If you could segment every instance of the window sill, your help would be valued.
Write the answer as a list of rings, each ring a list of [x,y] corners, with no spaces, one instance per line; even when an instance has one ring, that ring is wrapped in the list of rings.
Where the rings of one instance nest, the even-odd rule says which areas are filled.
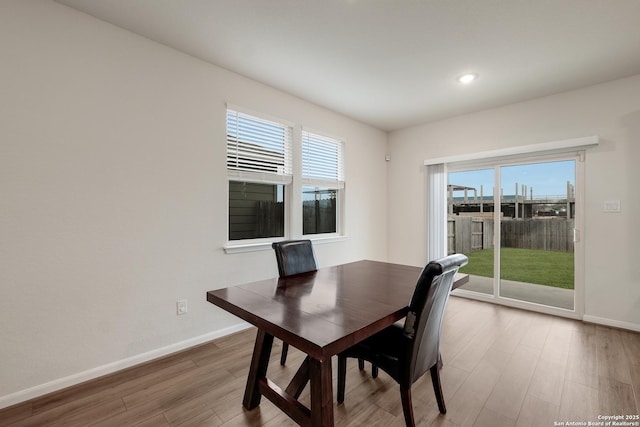
[[[229,254],[251,252],[268,250],[272,250],[272,240],[267,242],[260,242],[241,244],[228,244],[223,247],[224,253]],[[305,236],[300,238],[309,238],[315,244],[321,244],[338,242],[347,240],[347,236],[343,235],[336,235],[332,236],[315,236],[317,237]]]

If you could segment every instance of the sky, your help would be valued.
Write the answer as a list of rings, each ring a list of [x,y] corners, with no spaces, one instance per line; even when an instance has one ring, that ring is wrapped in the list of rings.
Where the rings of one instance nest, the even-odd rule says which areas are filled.
[[[504,166],[500,168],[501,180],[501,186],[504,195],[513,195],[515,191],[515,186],[517,182],[519,195],[523,184],[527,186],[527,197],[532,189],[534,198],[545,196],[559,196],[566,197],[568,181],[575,186],[575,160],[570,161],[550,162],[512,166]],[[494,184],[494,169],[489,169],[449,173],[449,184],[471,187],[477,188],[477,195],[480,196],[480,186],[483,185],[483,196],[492,196]],[[454,197],[458,197],[463,195],[462,191],[454,193]],[[469,197],[474,196],[470,192]]]

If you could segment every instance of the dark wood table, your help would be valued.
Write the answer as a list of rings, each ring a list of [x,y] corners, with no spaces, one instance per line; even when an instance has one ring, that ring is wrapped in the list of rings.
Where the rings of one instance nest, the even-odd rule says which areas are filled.
[[[299,275],[265,280],[243,285],[207,292],[207,300],[257,327],[258,330],[242,406],[250,410],[259,405],[261,396],[265,396],[300,425],[333,426],[333,398],[331,357],[383,329],[406,316],[409,302],[422,268],[372,261],[359,261]],[[266,377],[268,364],[274,336],[308,354],[287,388],[283,389]],[[297,400],[308,382],[310,383],[310,409]],[[468,282],[468,275],[457,274],[454,288]]]

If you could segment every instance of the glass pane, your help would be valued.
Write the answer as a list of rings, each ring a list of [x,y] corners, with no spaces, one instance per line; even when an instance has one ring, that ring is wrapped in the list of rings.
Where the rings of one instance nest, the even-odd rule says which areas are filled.
[[[574,251],[573,236],[575,209],[575,161],[563,161],[501,167],[501,203],[500,296],[550,306],[568,309],[574,309]]]
[[[268,184],[247,182],[229,181],[229,240],[238,240],[284,236],[284,184]]]
[[[333,233],[337,232],[337,198],[339,190],[333,189],[309,187],[303,187],[302,191],[303,193],[302,201],[303,205],[303,235],[312,234]]]
[[[459,271],[470,275],[468,284],[463,285],[462,289],[493,295],[494,257],[493,236],[494,232],[493,217],[493,195],[494,173],[492,169],[455,172],[448,173],[448,253],[464,253],[469,259],[469,263]]]

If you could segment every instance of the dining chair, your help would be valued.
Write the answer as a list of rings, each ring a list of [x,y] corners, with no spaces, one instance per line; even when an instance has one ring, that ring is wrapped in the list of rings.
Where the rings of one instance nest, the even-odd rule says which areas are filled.
[[[403,323],[396,323],[342,352],[338,356],[338,403],[343,403],[345,395],[346,363],[348,357],[367,360],[388,374],[399,384],[405,422],[408,427],[415,426],[411,396],[411,385],[429,370],[437,403],[440,413],[445,414],[446,410],[439,374],[441,364],[439,346],[441,326],[447,300],[451,290],[455,275],[459,268],[467,264],[468,260],[464,254],[454,254],[443,258],[429,262],[422,271],[419,277],[408,308],[408,313]]]
[[[282,277],[305,273],[317,270],[317,263],[311,240],[286,240],[272,243],[272,247],[275,252],[279,272],[279,276]],[[284,365],[286,361],[289,344],[283,343],[280,365]]]

